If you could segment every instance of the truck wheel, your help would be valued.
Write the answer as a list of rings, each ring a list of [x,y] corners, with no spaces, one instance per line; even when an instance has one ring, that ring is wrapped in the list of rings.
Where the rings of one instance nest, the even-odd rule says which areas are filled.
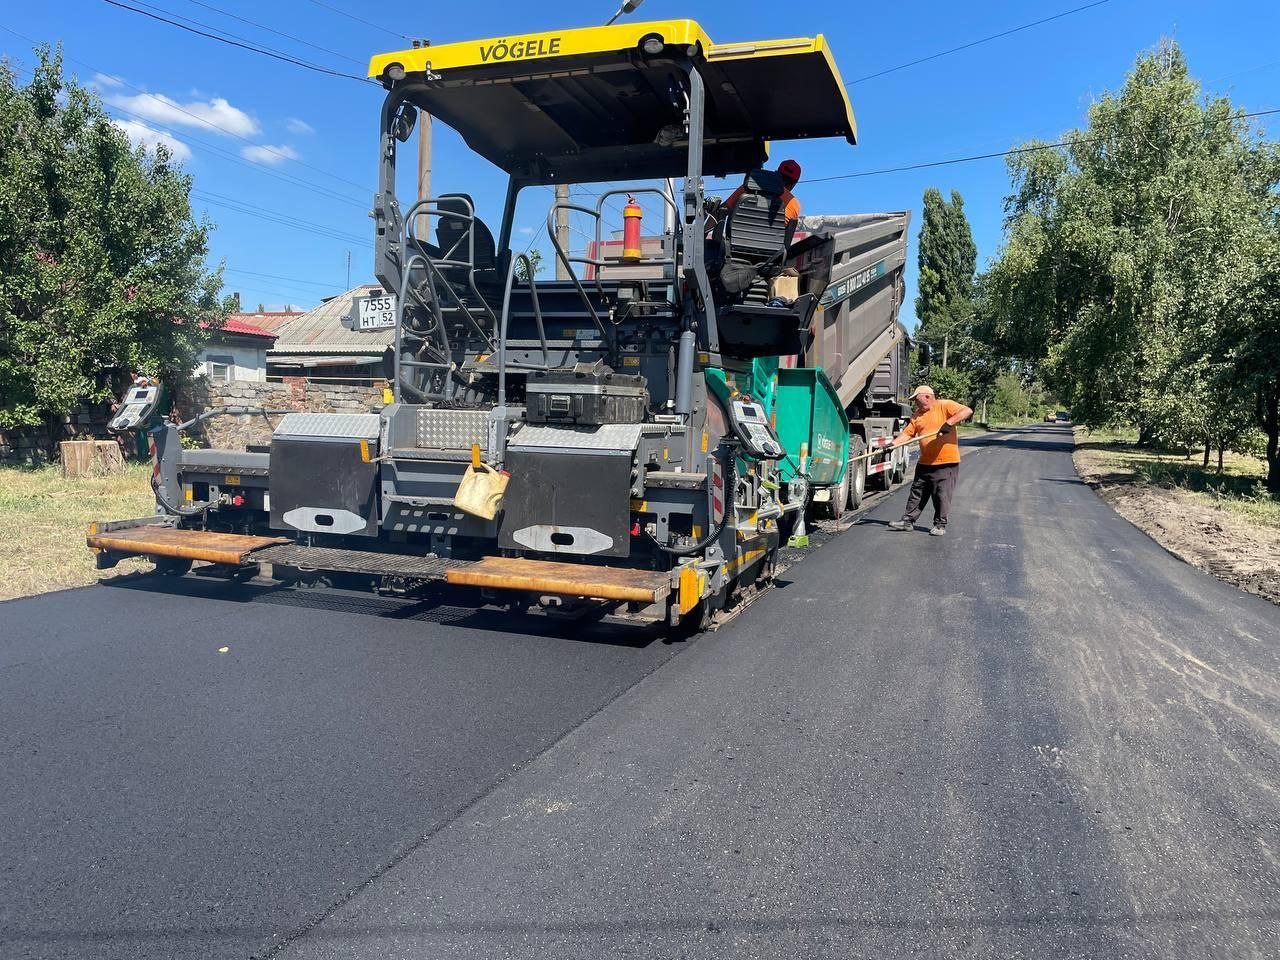
[[[862,504],[865,496],[867,477],[866,470],[867,460],[861,459],[849,465],[846,469],[846,477],[852,474],[848,489],[848,504],[851,509],[858,509]],[[865,452],[865,444],[861,436],[852,436],[850,442],[850,459],[862,456]]]
[[[892,489],[893,482],[893,471],[891,466],[890,469],[879,472],[874,474],[869,477],[869,483],[872,489],[878,491],[887,491]],[[896,451],[890,451],[889,455],[890,459]],[[892,458],[887,462],[892,463]]]

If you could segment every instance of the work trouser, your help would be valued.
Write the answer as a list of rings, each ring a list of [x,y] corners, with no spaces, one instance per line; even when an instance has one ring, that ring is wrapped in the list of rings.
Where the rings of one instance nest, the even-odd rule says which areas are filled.
[[[926,500],[932,499],[934,511],[934,522],[936,526],[946,527],[951,502],[958,476],[959,463],[931,465],[917,464],[904,516],[905,520],[914,523],[921,513]]]

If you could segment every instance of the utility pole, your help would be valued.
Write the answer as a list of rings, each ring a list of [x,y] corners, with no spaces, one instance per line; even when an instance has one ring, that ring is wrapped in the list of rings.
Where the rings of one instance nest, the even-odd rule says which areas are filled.
[[[569,250],[569,210],[563,206],[558,206],[556,212],[556,240],[567,257]],[[556,260],[556,276],[558,280],[567,280],[572,278],[568,267],[557,255]],[[567,203],[569,198],[569,189],[567,184],[558,184],[554,187],[557,204]]]
[[[431,197],[432,139],[432,116],[424,111],[420,111],[418,121],[419,136],[417,196],[418,202]],[[430,218],[427,214],[419,212],[415,229],[415,235],[424,240],[430,235]],[[413,40],[414,49],[431,45],[429,40]]]
[[[346,256],[347,280],[346,289],[350,290],[351,288],[350,280],[351,258],[351,251],[348,249]]]

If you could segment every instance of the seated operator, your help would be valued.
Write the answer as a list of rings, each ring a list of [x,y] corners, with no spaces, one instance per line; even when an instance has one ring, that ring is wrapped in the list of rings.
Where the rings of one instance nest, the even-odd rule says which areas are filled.
[[[795,161],[787,158],[778,165],[777,172],[785,187],[779,198],[784,208],[785,222],[788,238],[792,234],[800,216],[801,210],[799,201],[794,197],[792,190],[801,177],[801,166]],[[733,207],[744,192],[744,187],[739,186],[722,205],[722,210],[727,211]]]

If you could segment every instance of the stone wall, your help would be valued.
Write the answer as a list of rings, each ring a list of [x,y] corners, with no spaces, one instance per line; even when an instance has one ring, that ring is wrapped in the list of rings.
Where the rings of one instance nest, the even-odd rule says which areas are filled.
[[[53,422],[42,427],[29,427],[0,430],[0,465],[39,465],[56,461],[58,443],[65,440],[107,438],[106,424],[110,418],[110,408],[105,404],[83,404],[69,415],[55,418]]]
[[[358,385],[312,382],[300,377],[285,377],[282,382],[234,381],[210,384],[204,377],[176,389],[174,408],[181,419],[189,419],[205,409],[226,406],[251,407],[317,412],[363,413],[382,407],[384,381]],[[105,427],[112,414],[108,404],[83,405],[70,415],[58,418],[46,427],[0,430],[0,465],[38,465],[57,461],[57,444],[63,440],[110,437]],[[216,417],[191,434],[205,446],[244,450],[250,444],[268,444],[279,415],[265,417],[260,414]]]
[[[313,382],[300,377],[285,377],[282,382],[233,381],[224,383],[200,384],[181,406],[183,416],[189,418],[205,408],[228,407],[250,407],[296,411],[343,413],[366,413],[382,407],[384,381],[359,385]],[[217,417],[205,422],[202,439],[208,446],[224,449],[245,449],[251,444],[268,444],[275,424],[280,421],[280,415],[253,414]]]

